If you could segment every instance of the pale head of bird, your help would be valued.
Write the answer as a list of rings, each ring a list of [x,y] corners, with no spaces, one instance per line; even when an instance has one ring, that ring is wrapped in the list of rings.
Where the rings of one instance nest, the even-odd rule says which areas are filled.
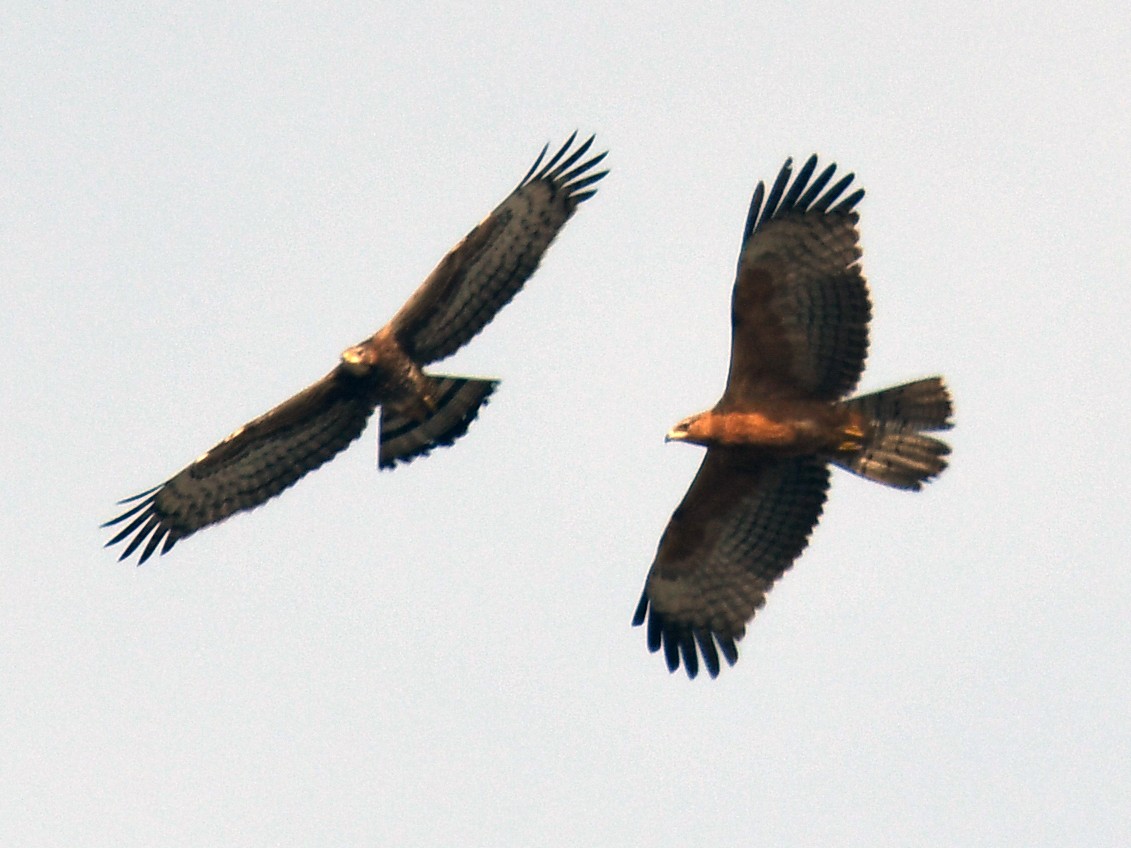
[[[343,365],[351,374],[359,377],[367,375],[370,371],[374,363],[373,351],[369,345],[362,343],[346,349],[341,353],[340,358]]]
[[[665,442],[674,441],[688,442],[707,445],[711,440],[711,434],[708,427],[708,420],[704,413],[698,413],[682,420],[672,427],[666,435]]]

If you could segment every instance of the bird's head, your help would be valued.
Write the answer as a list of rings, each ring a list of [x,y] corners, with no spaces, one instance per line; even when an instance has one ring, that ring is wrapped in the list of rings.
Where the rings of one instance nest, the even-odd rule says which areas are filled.
[[[707,435],[702,425],[704,416],[700,413],[681,420],[668,431],[665,438],[665,442],[674,441],[679,441],[697,443],[703,443],[703,440]]]
[[[372,368],[374,359],[371,347],[363,343],[346,349],[341,354],[340,358],[343,365],[351,374],[359,377],[366,376]]]

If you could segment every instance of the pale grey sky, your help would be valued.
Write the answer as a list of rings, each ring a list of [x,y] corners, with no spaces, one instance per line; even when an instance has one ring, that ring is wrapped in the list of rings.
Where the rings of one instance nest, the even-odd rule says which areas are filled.
[[[0,841],[7,845],[557,845],[1116,846],[1131,842],[1131,664],[1127,343],[1131,245],[1127,81],[1131,22],[1122,3],[1067,4],[781,3],[584,5],[292,4],[252,11],[226,4],[10,4],[0,16],[0,266],[8,298],[0,344],[7,507],[0,515]],[[952,468],[919,496],[838,474],[812,544],[747,631],[738,665],[715,680],[670,676],[629,622],[659,536],[702,456],[698,449],[662,443],[669,425],[715,401],[726,375],[729,289],[752,186],[813,151],[855,173],[865,189],[860,225],[875,314],[865,390],[943,372],[957,399]],[[376,471],[374,433],[274,502],[182,543],[139,569],[100,549],[115,500],[161,482],[230,431],[323,374],[344,348],[381,326],[447,250],[515,185],[543,143],[595,131],[613,170],[512,305],[443,370],[503,378],[494,400],[457,446],[389,474]]]

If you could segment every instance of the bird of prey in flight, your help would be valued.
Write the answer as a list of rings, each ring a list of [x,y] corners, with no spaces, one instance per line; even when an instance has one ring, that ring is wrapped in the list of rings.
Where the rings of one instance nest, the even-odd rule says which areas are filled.
[[[453,442],[463,435],[497,385],[497,380],[449,376],[427,372],[424,366],[450,356],[480,332],[517,293],[538,266],[545,251],[582,202],[593,196],[606,170],[594,171],[606,153],[589,156],[593,137],[575,146],[576,132],[546,161],[546,146],[513,192],[442,259],[390,322],[368,338],[342,352],[339,362],[325,377],[239,429],[161,485],[121,502],[131,506],[104,526],[123,525],[106,546],[127,542],[120,560],[140,549],[139,565],[159,550],[164,555],[180,540],[235,513],[259,506],[338,454],[360,436],[374,410],[380,406],[379,467],[390,468]]]
[[[731,666],[737,661],[737,643],[773,585],[803,551],[825,503],[831,463],[863,477],[901,489],[916,490],[946,467],[947,444],[925,433],[951,427],[952,402],[941,377],[931,377],[869,394],[849,398],[862,373],[867,351],[871,304],[859,260],[856,206],[864,194],[862,188],[849,192],[853,174],[833,181],[835,164],[813,177],[818,161],[815,155],[792,177],[792,162],[787,160],[767,196],[762,182],[756,186],[745,225],[732,297],[732,338],[729,373],[724,393],[714,408],[680,421],[667,438],[707,447],[700,469],[662,536],[632,624],[646,624],[649,650],[662,650],[670,672],[681,666],[694,679],[701,659],[711,677],[718,676],[721,655]]]

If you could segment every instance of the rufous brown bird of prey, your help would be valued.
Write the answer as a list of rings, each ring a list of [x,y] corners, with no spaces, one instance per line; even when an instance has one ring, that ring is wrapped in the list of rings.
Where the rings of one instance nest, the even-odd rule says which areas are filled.
[[[574,147],[576,133],[544,164],[547,146],[512,193],[447,254],[391,321],[369,338],[343,351],[338,365],[319,381],[236,431],[163,484],[124,501],[131,508],[102,526],[125,524],[106,545],[128,541],[120,560],[140,549],[139,565],[160,548],[162,555],[197,530],[264,503],[336,455],[360,436],[374,410],[380,405],[379,467],[390,468],[453,442],[465,433],[498,381],[426,373],[424,366],[448,357],[479,333],[532,276],[545,251],[582,202],[593,196],[606,171],[593,171],[607,154],[600,153],[582,161],[592,146],[593,137]]]
[[[756,187],[745,226],[732,298],[732,340],[729,375],[723,396],[713,408],[682,420],[668,434],[668,439],[707,447],[702,466],[663,534],[632,623],[647,624],[647,642],[652,653],[662,649],[670,672],[682,665],[690,678],[697,676],[700,658],[712,678],[718,675],[720,654],[731,666],[737,661],[737,643],[774,583],[802,552],[824,506],[831,463],[866,478],[902,489],[917,490],[946,467],[947,444],[924,433],[951,427],[952,402],[941,377],[929,378],[848,399],[862,373],[867,351],[871,303],[859,261],[856,206],[865,193],[860,188],[847,194],[854,175],[845,176],[830,186],[836,167],[831,164],[813,180],[817,156],[806,161],[791,184],[792,163],[788,159],[767,196],[761,183]]]

